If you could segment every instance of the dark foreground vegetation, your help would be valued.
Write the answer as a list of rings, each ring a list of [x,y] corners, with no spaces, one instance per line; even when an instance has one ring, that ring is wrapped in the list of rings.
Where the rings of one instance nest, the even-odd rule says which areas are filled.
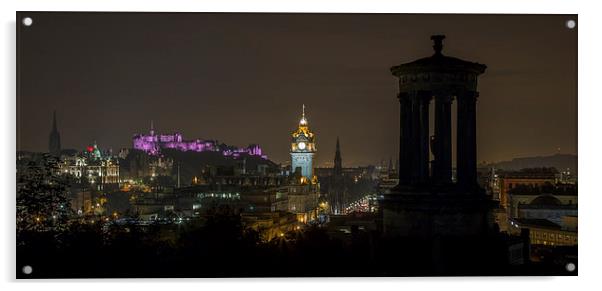
[[[509,266],[502,242],[493,238],[440,239],[436,241],[382,238],[375,232],[354,231],[345,238],[334,238],[323,228],[315,227],[288,233],[283,237],[264,243],[260,242],[258,233],[243,229],[238,216],[226,215],[216,215],[201,226],[194,223],[144,226],[122,225],[75,224],[65,231],[25,231],[18,234],[17,257],[17,278],[107,278],[130,277],[253,277],[328,276],[434,276],[441,275],[454,276],[477,275],[568,275],[561,262],[528,263],[518,266]],[[24,265],[31,265],[34,271],[28,276],[20,271]]]

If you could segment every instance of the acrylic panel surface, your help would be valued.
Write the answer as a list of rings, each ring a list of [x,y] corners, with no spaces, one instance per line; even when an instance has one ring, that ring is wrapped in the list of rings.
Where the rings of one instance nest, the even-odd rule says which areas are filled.
[[[97,13],[17,12],[17,278],[207,277],[577,275],[578,202],[577,187],[577,15],[294,14],[290,13]]]

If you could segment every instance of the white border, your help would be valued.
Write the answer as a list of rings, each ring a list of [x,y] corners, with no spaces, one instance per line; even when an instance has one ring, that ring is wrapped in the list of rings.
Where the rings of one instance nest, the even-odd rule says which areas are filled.
[[[1,167],[0,182],[4,190],[0,194],[1,220],[0,249],[3,253],[0,268],[2,289],[45,290],[104,290],[117,287],[134,288],[143,290],[184,289],[210,290],[227,288],[249,290],[283,289],[290,290],[326,289],[349,290],[391,288],[443,290],[512,290],[569,290],[599,287],[600,268],[596,267],[601,261],[599,248],[601,237],[598,225],[602,221],[596,213],[602,202],[597,180],[601,163],[600,154],[600,135],[602,95],[596,85],[602,68],[600,34],[602,14],[595,1],[531,1],[500,0],[478,1],[474,0],[386,1],[382,0],[362,1],[353,0],[289,1],[263,0],[255,1],[233,0],[229,1],[157,0],[110,0],[102,1],[80,0],[2,0],[0,4],[2,43],[0,47],[3,67],[0,71],[0,87],[3,93],[1,111],[2,135],[0,163]],[[345,278],[321,279],[217,279],[171,280],[160,279],[146,280],[91,280],[14,282],[14,219],[15,93],[15,14],[16,10],[23,11],[166,11],[231,12],[348,12],[401,13],[530,13],[579,14],[579,120],[580,214],[579,277],[539,278],[514,277],[504,278]],[[102,282],[106,284],[88,284]]]

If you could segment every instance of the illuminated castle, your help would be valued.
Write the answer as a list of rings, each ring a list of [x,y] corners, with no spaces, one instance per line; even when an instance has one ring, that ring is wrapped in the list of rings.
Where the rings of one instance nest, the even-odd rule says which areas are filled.
[[[243,154],[247,154],[251,156],[257,156],[267,160],[267,156],[262,154],[262,150],[260,146],[256,144],[252,144],[245,148],[241,148],[220,144],[214,140],[202,140],[198,139],[194,140],[184,140],[181,133],[167,134],[155,134],[152,122],[149,135],[139,134],[133,135],[133,148],[146,152],[147,154],[155,156],[160,154],[162,149],[174,149],[185,152],[187,151],[200,152],[221,152],[223,155],[236,158]]]
[[[316,151],[314,134],[310,131],[307,120],[305,116],[305,107],[303,104],[303,110],[302,117],[296,130],[292,132],[291,155],[291,169],[294,173],[300,167],[302,177],[303,176],[310,180],[313,178],[313,157]]]

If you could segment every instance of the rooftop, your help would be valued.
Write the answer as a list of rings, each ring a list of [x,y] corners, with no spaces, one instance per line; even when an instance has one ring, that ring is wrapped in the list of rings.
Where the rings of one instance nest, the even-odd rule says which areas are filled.
[[[534,227],[550,229],[559,230],[561,229],[561,226],[553,222],[546,219],[534,219],[516,218],[518,219],[513,219],[518,223],[519,227]]]

